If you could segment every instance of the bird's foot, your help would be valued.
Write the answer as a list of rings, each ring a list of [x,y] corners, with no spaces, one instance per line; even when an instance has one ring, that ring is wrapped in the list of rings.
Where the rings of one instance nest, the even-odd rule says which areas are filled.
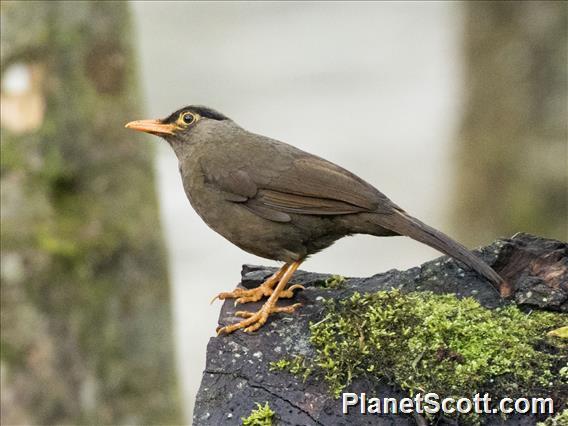
[[[258,287],[251,289],[236,288],[236,289],[230,292],[223,292],[214,297],[212,302],[216,300],[235,299],[235,305],[258,301],[264,297],[270,297],[274,291],[273,285],[267,284],[266,282]],[[279,298],[290,298],[294,297],[294,291],[298,289],[305,289],[305,287],[299,284],[294,284],[279,293]]]
[[[252,332],[257,330],[265,324],[269,316],[274,313],[292,313],[303,304],[299,303],[283,307],[276,307],[269,299],[258,312],[240,311],[236,312],[235,315],[246,319],[240,322],[222,327],[218,327],[217,331],[217,335],[225,334],[229,334],[239,329],[242,329],[246,332]]]
[[[248,293],[244,295],[240,292],[245,292],[248,290],[241,290],[238,295],[238,299],[255,298],[261,293],[260,299],[268,287],[271,294],[260,310],[256,312],[238,311],[235,315],[246,318],[243,321],[223,327],[217,328],[217,334],[228,334],[242,328],[246,332],[252,332],[257,330],[265,324],[270,314],[275,313],[292,313],[302,304],[298,303],[284,307],[277,307],[276,302],[284,293],[284,297],[292,297],[294,288],[302,287],[297,285],[284,290],[285,287],[294,273],[300,265],[301,261],[295,261],[284,266],[259,287],[266,287],[257,293]]]
[[[287,263],[258,287],[251,289],[247,289],[237,288],[231,292],[223,292],[214,297],[211,302],[212,303],[217,299],[221,300],[230,299],[236,299],[234,304],[241,304],[258,301],[263,297],[267,297],[272,295],[274,291],[274,287],[279,283],[287,270],[291,265]],[[302,285],[297,284],[291,286],[287,289],[281,291],[278,297],[287,298],[293,298],[295,289],[305,289]]]

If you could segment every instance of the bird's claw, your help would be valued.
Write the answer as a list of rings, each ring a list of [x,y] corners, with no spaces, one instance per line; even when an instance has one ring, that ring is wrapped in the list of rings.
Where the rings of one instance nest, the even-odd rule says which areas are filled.
[[[236,289],[230,292],[222,292],[218,294],[213,297],[210,303],[211,304],[217,300],[217,299],[222,300],[224,300],[230,298],[237,298],[244,293],[249,291],[241,288],[236,288]]]
[[[212,304],[216,299],[223,300],[232,298],[235,299],[234,306],[247,303],[260,301],[264,297],[268,297],[273,293],[274,289],[264,284],[252,289],[247,289],[237,288],[231,292],[224,292],[220,293],[213,298],[211,302]],[[290,298],[294,297],[294,291],[300,289],[305,291],[305,286],[298,284],[294,284],[280,293],[279,298]]]
[[[292,313],[298,308],[302,306],[302,304],[300,303],[294,303],[296,304],[280,307],[276,307],[271,308],[269,314],[278,313]],[[259,313],[257,312],[243,311],[239,311],[235,312],[235,316],[238,316],[244,318],[249,318],[254,316]]]
[[[245,318],[243,321],[226,326],[217,328],[217,335],[225,334],[229,334],[239,329],[243,329],[244,332],[252,332],[257,330],[264,325],[271,314],[278,313],[292,313],[303,304],[300,303],[296,303],[292,305],[281,307],[272,306],[272,307],[265,305],[258,312],[242,311],[237,311],[234,316]]]

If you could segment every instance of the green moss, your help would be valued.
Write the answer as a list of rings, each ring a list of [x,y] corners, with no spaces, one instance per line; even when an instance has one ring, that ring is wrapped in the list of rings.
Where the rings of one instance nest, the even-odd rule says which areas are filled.
[[[543,422],[538,423],[537,426],[564,426],[568,425],[568,409],[566,409],[561,412],[556,415],[557,416],[550,417]]]
[[[545,339],[546,331],[566,322],[566,315],[538,312],[528,315],[513,306],[494,310],[485,309],[471,298],[459,299],[451,295],[435,295],[428,293],[403,294],[398,291],[382,292],[363,296],[357,293],[340,303],[327,302],[327,318],[311,326],[311,341],[316,349],[315,363],[322,371],[334,394],[338,395],[357,375],[369,374],[384,378],[413,393],[426,391],[448,396],[464,396],[491,389],[495,392],[510,395],[520,394],[534,388],[549,389],[557,378],[552,370],[557,361],[554,355],[538,351],[534,346]]]
[[[305,381],[312,373],[312,368],[308,366],[309,362],[305,357],[297,355],[293,357],[276,361],[270,363],[270,370],[274,371],[275,370],[287,371],[297,376],[301,377]]]
[[[568,339],[568,326],[564,326],[557,329],[548,332],[548,335],[552,337],[557,337],[563,339]]]
[[[263,407],[260,403],[256,403],[258,409],[253,409],[250,415],[246,418],[242,418],[242,426],[272,426],[275,413],[270,407],[267,401]]]
[[[566,372],[561,373],[561,368],[567,365],[568,354],[560,339],[547,336],[547,332],[567,323],[568,315],[537,311],[526,314],[513,305],[490,311],[471,298],[459,299],[452,295],[435,295],[431,293],[416,293],[404,294],[397,290],[364,295],[356,293],[348,299],[338,302],[331,300],[326,301],[326,314],[322,320],[310,326],[311,335],[310,339],[315,351],[314,359],[292,358],[273,363],[273,367],[286,370],[306,378],[313,371],[305,372],[310,368],[327,382],[333,395],[337,397],[356,377],[370,376],[377,380],[385,380],[405,390],[410,394],[434,392],[441,397],[469,397],[487,392],[497,398],[503,396],[507,397],[550,395],[566,381]]]
[[[324,281],[321,286],[323,288],[335,289],[341,287],[345,281],[345,277],[344,277],[340,275],[332,275]]]

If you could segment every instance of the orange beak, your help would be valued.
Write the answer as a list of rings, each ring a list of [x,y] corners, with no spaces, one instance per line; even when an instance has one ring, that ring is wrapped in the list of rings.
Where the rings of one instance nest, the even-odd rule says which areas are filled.
[[[166,135],[174,135],[174,131],[177,127],[173,124],[165,124],[158,120],[136,120],[138,121],[133,121],[126,124],[125,127],[131,129],[143,132],[154,134],[159,136]]]

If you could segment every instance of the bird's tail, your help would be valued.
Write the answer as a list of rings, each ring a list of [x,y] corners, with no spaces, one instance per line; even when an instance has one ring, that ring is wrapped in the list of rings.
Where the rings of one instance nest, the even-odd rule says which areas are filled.
[[[462,245],[448,236],[400,210],[395,210],[395,214],[385,215],[380,215],[380,226],[396,232],[401,235],[407,236],[423,243],[438,250],[439,251],[456,259],[468,266],[492,282],[497,288],[503,290],[501,286],[505,281],[493,269],[482,260]]]

